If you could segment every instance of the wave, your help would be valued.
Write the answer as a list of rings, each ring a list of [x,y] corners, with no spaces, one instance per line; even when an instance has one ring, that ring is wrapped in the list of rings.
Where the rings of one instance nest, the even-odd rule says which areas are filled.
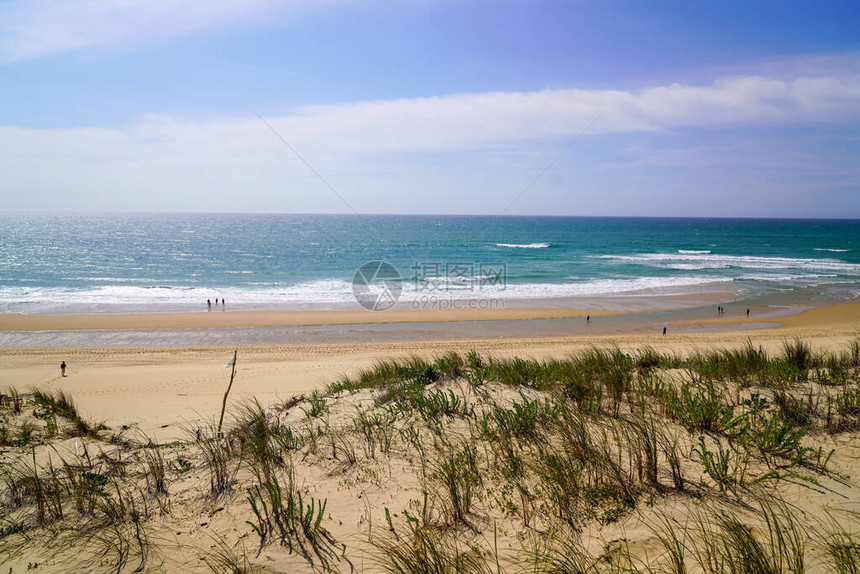
[[[292,285],[274,286],[213,288],[178,286],[141,287],[137,286],[99,286],[86,289],[19,287],[0,287],[0,312],[35,314],[78,313],[110,313],[206,310],[206,299],[225,298],[229,309],[341,308],[355,306],[353,283],[341,280],[318,280]],[[493,280],[429,287],[424,284],[403,280],[400,302],[407,303],[429,297],[452,299],[470,299],[491,297],[509,300],[595,296],[633,293],[656,294],[674,293],[707,284],[731,282],[732,278],[718,278],[696,275],[680,277],[646,277],[615,279],[574,280],[563,283],[504,284]]]
[[[496,243],[495,245],[498,247],[510,248],[531,249],[542,249],[551,247],[549,243],[541,243],[519,244]]]
[[[813,249],[816,251],[829,252],[833,252],[837,253],[848,252],[851,250],[849,249],[845,249],[825,248],[817,248]]]
[[[591,256],[604,263],[587,265],[581,260],[569,267],[556,267],[553,273],[524,273],[521,269],[506,278],[482,273],[433,281],[403,275],[401,302],[407,304],[425,297],[463,299],[491,297],[509,300],[602,296],[629,294],[648,296],[653,295],[695,293],[711,285],[742,289],[772,289],[860,283],[860,265],[831,258],[764,257],[714,254],[706,250]],[[199,279],[177,280],[176,284],[150,278],[152,285],[135,284],[140,278],[117,278],[107,276],[91,278],[88,286],[46,287],[17,280],[0,288],[0,313],[54,314],[61,313],[112,313],[178,311],[206,311],[206,299],[225,298],[229,309],[324,309],[356,307],[352,282],[344,279],[319,279],[295,283],[272,281],[270,277],[262,276],[256,281],[221,287],[195,284]],[[547,242],[526,245],[497,244],[517,248],[547,248]],[[242,267],[235,266],[233,272],[243,273]],[[574,276],[581,268],[583,275]]]
[[[224,298],[232,308],[258,309],[277,308],[286,308],[299,305],[314,306],[349,302],[352,295],[352,283],[340,280],[318,280],[299,284],[285,285],[268,285],[260,288],[236,287],[206,287],[170,285],[148,286],[115,285],[86,288],[44,287],[0,287],[0,312],[17,312],[38,314],[92,312],[101,313],[143,311],[192,311],[205,309],[207,299]]]
[[[830,274],[789,274],[767,273],[746,273],[739,276],[735,279],[742,280],[784,283],[803,284],[811,284],[815,285],[821,283],[821,279],[830,280],[838,278],[838,276]]]
[[[629,294],[635,293],[656,295],[665,294],[674,294],[691,288],[705,285],[732,282],[732,278],[719,278],[704,276],[686,276],[682,277],[645,277],[618,279],[600,279],[560,284],[541,284],[507,285],[503,293],[504,298],[519,299],[576,297]],[[491,290],[484,289],[482,295],[494,295]]]
[[[687,255],[712,254],[710,250],[687,250],[679,249],[677,253]]]
[[[154,278],[138,277],[96,277],[98,276],[90,277],[82,276],[80,277],[70,277],[69,280],[72,281],[91,282],[98,283],[106,282],[115,283],[151,283],[158,280]]]
[[[609,259],[631,264],[686,271],[716,269],[750,269],[774,271],[792,270],[816,273],[837,273],[860,276],[860,265],[835,259],[811,258],[798,258],[726,255],[707,253],[698,254],[682,253],[647,253],[631,255],[600,255],[592,257],[603,259]]]

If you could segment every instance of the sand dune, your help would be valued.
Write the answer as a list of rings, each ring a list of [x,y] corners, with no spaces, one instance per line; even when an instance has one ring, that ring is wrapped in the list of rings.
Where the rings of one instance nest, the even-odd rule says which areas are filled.
[[[144,571],[209,571],[199,556],[214,556],[220,541],[267,572],[313,572],[306,559],[271,541],[257,556],[257,539],[245,521],[252,520],[244,488],[219,500],[208,497],[204,467],[183,427],[202,427],[217,417],[231,370],[224,367],[235,349],[228,347],[209,348],[0,349],[0,391],[15,386],[21,393],[36,388],[49,392],[61,390],[72,396],[83,418],[108,424],[110,433],[150,439],[161,444],[185,441],[162,449],[168,468],[170,509],[152,510],[146,526],[156,551]],[[860,304],[816,309],[779,319],[779,328],[731,331],[707,331],[710,325],[721,326],[726,320],[702,322],[703,332],[679,334],[640,334],[581,337],[289,346],[239,347],[236,376],[228,407],[228,427],[241,406],[254,397],[264,407],[283,404],[291,396],[318,391],[345,375],[353,376],[382,359],[433,358],[452,350],[462,353],[472,349],[488,357],[562,358],[596,347],[635,353],[649,347],[663,354],[689,355],[697,350],[739,348],[749,341],[775,355],[787,340],[804,339],[815,349],[839,354],[857,335],[860,328]],[[367,390],[329,400],[318,423],[328,439],[317,448],[302,446],[298,487],[306,497],[326,498],[329,508],[321,523],[339,545],[329,549],[330,564],[340,571],[377,572],[370,538],[386,535],[386,507],[401,536],[407,532],[403,509],[412,509],[420,491],[414,460],[401,454],[376,458],[359,454],[362,463],[348,466],[336,440],[349,434],[355,414],[375,401]],[[659,556],[662,551],[654,536],[654,524],[667,517],[684,523],[697,509],[724,508],[753,520],[750,509],[759,498],[723,494],[708,482],[694,456],[697,436],[681,434],[687,474],[704,500],[666,491],[669,477],[661,474],[662,486],[646,494],[637,508],[607,522],[588,518],[582,537],[588,551],[597,556],[623,547],[639,556]],[[828,518],[822,509],[847,513],[859,503],[855,481],[860,451],[855,432],[815,435],[813,442],[825,453],[834,448],[830,474],[815,474],[814,481],[780,480],[754,496],[775,495],[810,525],[821,525]],[[517,552],[532,531],[501,515],[490,502],[495,494],[484,492],[470,526],[450,529],[461,540],[500,550],[499,568],[515,573],[523,556]],[[23,544],[21,554],[0,542],[0,558],[17,572],[32,562],[40,562],[39,572],[63,572],[66,561],[75,559],[75,549]],[[140,445],[123,455],[123,447],[101,439],[64,439],[41,449],[36,460],[44,470],[59,456],[71,457],[83,443],[126,462],[141,460]],[[440,388],[476,400],[489,396],[502,404],[542,397],[531,388],[511,389],[491,386],[477,393],[448,383]],[[306,432],[308,400],[299,407],[281,411],[282,421]],[[0,454],[3,465],[31,455],[14,447]],[[92,563],[92,571],[117,570],[108,557]],[[252,484],[251,469],[242,466],[238,484]],[[768,470],[759,463],[750,467],[750,472],[761,476]],[[192,469],[183,475],[179,464],[189,458]],[[60,377],[59,362],[68,364],[68,377]],[[141,491],[156,509],[158,498]],[[857,526],[853,514],[844,523]],[[129,563],[124,571],[133,571],[137,563]],[[96,319],[69,318],[87,323]]]

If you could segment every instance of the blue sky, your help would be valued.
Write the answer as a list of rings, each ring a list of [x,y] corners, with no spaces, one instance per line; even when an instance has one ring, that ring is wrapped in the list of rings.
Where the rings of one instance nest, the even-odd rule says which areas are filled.
[[[527,188],[508,214],[690,216],[860,217],[860,5],[856,2],[723,2],[379,1],[375,2],[250,0],[233,3],[196,0],[128,0],[120,2],[38,0],[0,3],[0,190],[6,210],[429,213],[500,213]],[[325,184],[273,132],[257,113],[325,179]]]

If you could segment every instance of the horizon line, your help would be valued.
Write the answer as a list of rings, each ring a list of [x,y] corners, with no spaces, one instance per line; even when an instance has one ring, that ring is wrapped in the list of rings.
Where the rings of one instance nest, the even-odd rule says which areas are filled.
[[[807,221],[860,221],[860,217],[854,216],[841,217],[837,216],[820,217],[742,215],[703,216],[699,215],[624,215],[592,214],[511,214],[485,213],[394,213],[378,212],[354,213],[345,211],[341,212],[236,211],[150,211],[86,210],[70,211],[48,210],[9,210],[0,216],[42,215],[47,216],[122,215],[156,216],[160,215],[169,216],[188,215],[213,216],[338,216],[356,218],[367,217],[474,217],[497,218],[551,218],[555,219],[570,218],[635,219],[689,219],[712,220],[784,220]]]

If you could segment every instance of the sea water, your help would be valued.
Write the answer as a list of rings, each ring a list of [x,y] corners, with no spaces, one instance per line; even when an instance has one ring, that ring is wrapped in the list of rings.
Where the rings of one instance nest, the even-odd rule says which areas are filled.
[[[228,309],[324,309],[357,308],[354,286],[357,270],[370,260],[390,263],[402,279],[401,303],[436,297],[496,300],[510,305],[539,305],[571,299],[599,301],[605,309],[615,300],[718,292],[735,301],[765,301],[789,304],[848,302],[860,296],[860,221],[820,220],[358,215],[143,214],[86,214],[78,215],[0,215],[0,312],[33,314],[197,311],[205,309],[206,300],[225,299]]]

